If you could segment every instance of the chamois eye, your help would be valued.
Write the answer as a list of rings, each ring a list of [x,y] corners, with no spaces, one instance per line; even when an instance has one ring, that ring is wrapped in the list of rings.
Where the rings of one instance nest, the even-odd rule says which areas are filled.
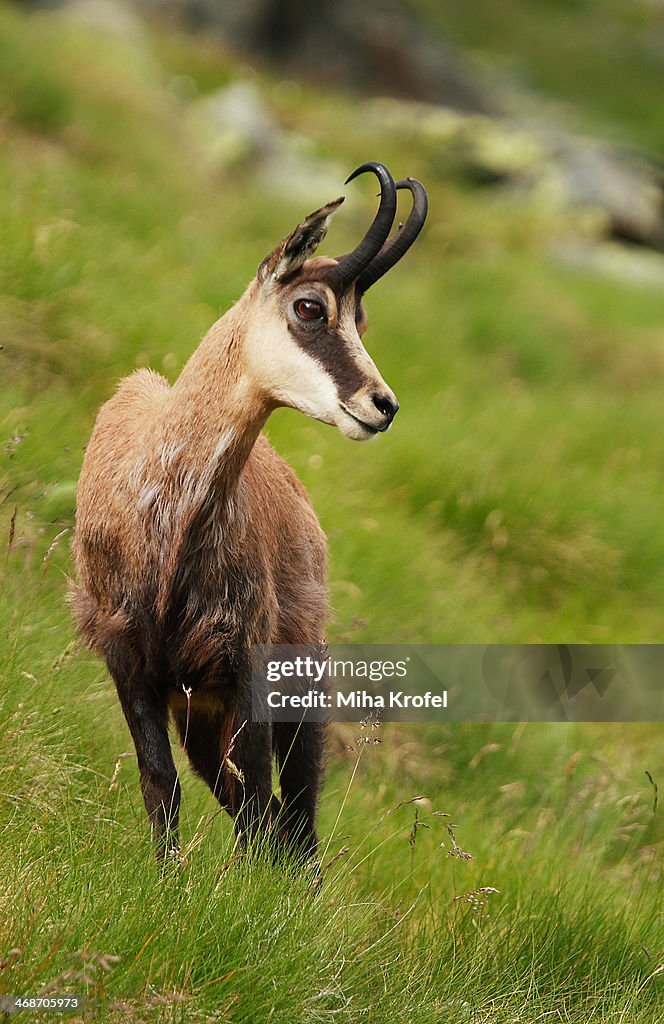
[[[295,302],[294,307],[295,313],[300,319],[308,321],[313,321],[322,319],[324,315],[324,306],[319,302],[314,300],[304,299],[300,299]]]

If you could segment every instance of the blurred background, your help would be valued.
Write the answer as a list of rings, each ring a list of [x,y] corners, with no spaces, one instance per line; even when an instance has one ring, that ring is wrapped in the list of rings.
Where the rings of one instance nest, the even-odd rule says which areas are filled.
[[[0,321],[1,527],[27,560],[43,558],[55,536],[72,527],[75,480],[96,409],[120,377],[139,365],[150,365],[173,379],[207,328],[241,293],[262,258],[305,213],[342,192],[344,179],[359,162],[375,158],[426,183],[432,203],[425,233],[407,257],[368,297],[368,346],[403,408],[390,435],[369,446],[350,447],[332,431],[289,412],[276,413],[267,431],[309,487],[332,545],[333,640],[449,642],[653,642],[659,639],[664,580],[664,408],[661,397],[664,380],[664,6],[657,0],[519,0],[475,6],[455,1],[385,0],[361,5],[320,0],[314,17],[302,0],[226,3],[209,0],[74,0],[0,4]],[[374,213],[374,187],[364,179],[351,185],[323,249],[333,255],[355,244]]]
[[[405,258],[367,295],[367,347],[402,405],[391,433],[363,446],[290,410],[273,414],[266,431],[306,484],[330,541],[331,641],[356,643],[656,643],[664,640],[664,2],[660,0],[364,0],[244,0],[76,0],[38,4],[0,1],[0,835],[0,950],[3,991],[52,991],[80,985],[109,1008],[107,1020],[464,1022],[557,1020],[651,1024],[662,1015],[653,981],[662,977],[661,725],[499,724],[334,729],[321,811],[325,884],[312,900],[307,882],[252,863],[235,865],[230,823],[177,754],[184,789],[182,886],[157,883],[131,742],[105,667],[76,646],[66,598],[77,474],[98,407],[131,369],[149,365],[173,380],[212,322],[240,296],[264,256],[310,211],[346,192],[322,250],[331,256],[352,249],[374,216],[375,181],[342,182],[357,165],[371,158],[425,182],[431,201],[426,229]]]

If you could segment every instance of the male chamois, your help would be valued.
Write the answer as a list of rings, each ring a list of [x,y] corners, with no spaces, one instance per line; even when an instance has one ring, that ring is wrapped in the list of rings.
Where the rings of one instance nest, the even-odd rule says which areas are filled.
[[[107,661],[136,748],[144,803],[156,836],[158,857],[176,848],[180,788],[167,733],[170,715],[193,767],[234,817],[238,836],[252,835],[261,824],[308,857],[316,848],[315,816],[323,762],[322,726],[252,723],[250,664],[253,643],[321,643],[327,614],[326,541],[304,488],[260,432],[273,409],[284,405],[335,426],[350,439],[363,440],[388,429],[399,405],[360,341],[368,323],[360,300],[367,289],[402,257],[421,229],[427,213],[426,191],[414,178],[396,182],[383,164],[369,161],[357,169],[347,181],[368,170],[378,177],[381,190],[379,209],[368,232],[355,250],[338,258],[310,258],[326,233],[329,218],[343,201],[341,197],[311,214],[265,258],[242,298],[212,326],[172,387],[158,374],[142,368],[125,379],[99,413],[84,459],[77,495],[77,520],[73,546],[78,578],[70,597],[84,640]],[[388,240],[396,213],[397,189],[410,189],[413,208],[404,226]],[[280,770],[281,802],[272,794],[272,755]]]

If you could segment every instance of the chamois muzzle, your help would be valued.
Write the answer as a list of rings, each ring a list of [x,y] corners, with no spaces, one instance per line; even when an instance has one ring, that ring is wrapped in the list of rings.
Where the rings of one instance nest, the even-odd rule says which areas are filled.
[[[399,408],[399,404],[391,395],[376,393],[372,395],[372,402],[383,418],[383,424],[376,428],[381,432],[387,430],[395,416]]]

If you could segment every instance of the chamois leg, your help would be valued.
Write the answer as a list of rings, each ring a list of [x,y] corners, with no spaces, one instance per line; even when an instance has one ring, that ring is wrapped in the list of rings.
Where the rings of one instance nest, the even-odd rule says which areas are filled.
[[[275,743],[275,750],[280,772],[282,803],[282,810],[279,823],[280,834],[288,845],[308,857],[314,854],[318,842],[315,827],[316,813],[324,760],[324,726],[319,723],[277,723],[273,726]]]
[[[244,842],[257,836],[259,832],[269,830],[277,802],[272,793],[272,738],[270,725],[252,722],[251,693],[248,685],[241,688],[231,720],[233,724],[230,746],[226,754],[226,778],[237,837]]]
[[[224,809],[230,809],[225,783],[226,770],[224,764],[228,752],[225,747],[229,744],[224,742],[225,731],[222,712],[209,714],[192,711],[187,722],[187,711],[179,709],[173,713],[173,719],[179,736],[193,769],[207,784],[215,797]]]
[[[228,734],[227,724],[222,713],[212,715],[191,713],[188,725],[186,711],[177,709],[172,715],[179,736],[194,771],[205,781],[222,808],[228,811],[234,816],[239,813],[243,802],[243,790],[240,781],[233,776],[233,768],[237,767],[236,760],[238,756],[235,749],[237,740],[230,746],[232,734]],[[270,791],[269,811],[269,822],[276,820],[281,812],[281,802]],[[263,818],[267,819],[268,815],[261,811]],[[245,779],[246,789],[246,772],[242,772]]]
[[[178,848],[178,827],[180,796],[180,786],[172,755],[168,733],[167,707],[148,686],[127,685],[127,680],[113,672],[121,705],[135,745],[139,765],[141,788],[146,809],[154,832],[157,856],[160,860]]]
[[[212,715],[191,713],[188,725],[186,710],[177,710],[173,715],[175,726],[193,769],[206,783],[222,807],[232,813],[231,798],[228,779],[229,771],[229,760],[235,766],[235,743],[230,747],[231,736],[227,734],[223,714]],[[281,811],[281,803],[273,793],[270,802],[270,820],[275,820]]]
[[[227,767],[227,778],[230,791],[232,812],[235,819],[236,833],[243,843],[257,836],[259,832],[269,830],[273,809],[271,739],[269,725],[253,723],[245,719],[246,723],[236,738],[230,758],[232,765]],[[236,768],[239,777],[234,773]]]

